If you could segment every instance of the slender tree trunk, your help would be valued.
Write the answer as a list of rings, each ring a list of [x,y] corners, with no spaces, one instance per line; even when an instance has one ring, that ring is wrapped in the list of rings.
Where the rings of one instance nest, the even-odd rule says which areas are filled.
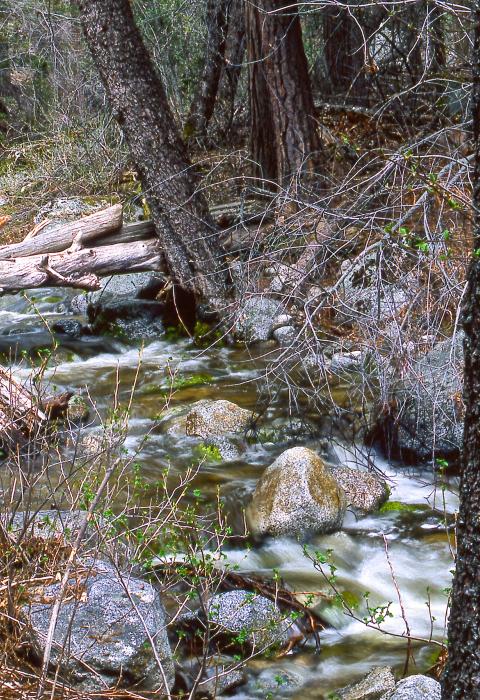
[[[427,60],[427,69],[433,73],[440,73],[445,70],[447,57],[446,54],[445,18],[445,12],[444,8],[438,6],[433,2],[429,2],[428,11],[429,50]]]
[[[207,28],[207,35],[204,58],[204,68],[185,124],[184,131],[187,137],[194,136],[205,137],[208,124],[213,114],[224,56],[227,28],[227,11],[229,0],[208,0],[206,20]]]
[[[176,128],[163,85],[157,75],[134,20],[129,0],[75,0],[80,12],[80,17],[86,40],[110,100],[113,112],[125,136],[138,169],[167,264],[174,282],[186,291],[194,294],[197,301],[205,301],[217,310],[224,305],[226,294],[226,285],[217,233],[209,214],[206,202],[196,188],[198,180]]]
[[[422,36],[423,30],[423,22],[425,14],[425,1],[406,5],[405,14],[405,22],[406,26],[404,31],[407,60],[407,68],[410,74],[412,82],[415,84],[421,79],[424,69],[423,54],[423,40]]]
[[[245,7],[244,0],[231,0],[228,15],[228,29],[223,66],[217,100],[219,120],[223,121],[222,130],[224,134],[228,133],[232,126],[235,109],[235,101],[245,53],[246,44],[245,21]]]
[[[256,0],[258,2],[246,4],[247,31],[247,50],[249,66],[250,103],[251,117],[251,154],[256,167],[256,176],[282,183],[298,172],[312,171],[315,165],[315,155],[321,149],[315,122],[315,113],[297,5],[287,0]]]
[[[355,102],[365,104],[368,100],[367,90],[368,86],[364,68],[365,64],[364,38],[359,26],[348,10],[329,5],[323,9],[323,29],[325,52],[329,82],[333,94],[353,99]]]
[[[442,700],[474,700],[480,697],[480,400],[480,259],[473,254],[470,267],[464,313],[465,340],[464,344],[465,360],[464,385],[465,417],[460,494],[460,506],[457,524],[457,545],[456,568],[452,592],[452,602],[448,632],[448,658],[442,691]],[[473,203],[475,214],[474,251],[480,249],[480,1],[475,1],[475,40],[473,62],[474,81],[472,98],[476,157],[475,161]]]

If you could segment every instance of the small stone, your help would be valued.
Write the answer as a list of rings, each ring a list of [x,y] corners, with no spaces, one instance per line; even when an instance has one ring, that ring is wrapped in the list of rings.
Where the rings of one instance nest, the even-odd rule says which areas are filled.
[[[288,314],[281,314],[279,315],[273,319],[272,328],[274,331],[282,327],[286,326],[290,326],[292,321],[292,317]]]
[[[283,326],[273,331],[273,336],[276,342],[282,347],[287,347],[293,344],[297,336],[297,332],[295,328],[291,326]]]
[[[67,412],[67,416],[68,420],[72,422],[77,424],[85,421],[88,419],[90,412],[90,407],[88,403],[85,398],[79,395],[74,395],[68,402]]]
[[[285,693],[291,693],[298,690],[305,682],[305,677],[298,673],[286,668],[273,667],[273,668],[264,669],[250,684],[257,691],[262,692],[262,697],[270,697],[274,693],[284,694]]]
[[[205,695],[213,699],[230,690],[244,683],[246,679],[246,672],[244,666],[239,664],[233,658],[224,656],[206,658],[204,672],[204,676],[198,685],[198,689],[203,697]],[[196,658],[192,665],[191,673],[194,679],[198,673],[198,664]],[[182,664],[182,671],[188,670],[188,662]]]
[[[361,371],[363,368],[365,356],[362,351],[352,351],[350,352],[341,352],[333,354],[330,362],[329,369],[330,372],[335,373]]]
[[[25,533],[46,540],[61,534],[68,540],[73,540],[82,526],[85,518],[85,511],[78,510],[64,511],[50,509],[48,510],[41,510],[35,513],[21,512],[15,513],[11,521],[6,521],[5,524],[13,533],[17,533],[25,528]],[[92,546],[98,542],[98,535],[106,525],[104,518],[96,515],[87,528],[84,539],[84,544]]]

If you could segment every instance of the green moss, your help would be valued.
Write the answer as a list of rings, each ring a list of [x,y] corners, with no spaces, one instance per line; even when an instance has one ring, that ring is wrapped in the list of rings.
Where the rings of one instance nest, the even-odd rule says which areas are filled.
[[[198,374],[200,375],[179,376],[175,377],[171,385],[173,389],[177,390],[195,386],[209,384],[213,381],[213,376],[206,374]]]
[[[210,462],[222,462],[222,457],[219,448],[213,445],[208,445],[204,443],[200,443],[195,449],[195,451],[200,459]]]
[[[414,512],[418,510],[419,506],[415,504],[408,504],[397,501],[388,501],[380,507],[379,512],[383,513],[392,512]]]

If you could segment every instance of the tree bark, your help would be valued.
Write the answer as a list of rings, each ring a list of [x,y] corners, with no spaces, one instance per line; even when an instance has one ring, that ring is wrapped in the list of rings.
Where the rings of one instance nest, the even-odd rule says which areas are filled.
[[[284,183],[292,176],[300,172],[311,172],[315,166],[315,155],[320,151],[320,141],[316,130],[315,113],[297,5],[286,0],[259,0],[246,5],[247,35],[247,50],[249,69],[251,124],[250,150],[255,165],[255,173],[259,178]]]
[[[204,57],[204,68],[185,123],[184,132],[187,138],[194,137],[205,138],[207,127],[213,114],[218,90],[220,77],[225,51],[227,27],[227,11],[229,0],[208,0],[206,17],[207,35]]]
[[[325,53],[329,82],[332,94],[341,96],[361,104],[368,104],[367,83],[365,71],[365,52],[363,47],[364,39],[361,29],[351,14],[349,10],[327,5],[323,11],[323,30]]]
[[[244,59],[246,44],[245,21],[245,7],[244,0],[231,0],[228,15],[228,28],[224,59],[217,100],[217,112],[222,123],[221,131],[226,135],[231,130],[235,111],[235,101]]]
[[[76,0],[86,40],[108,95],[115,117],[122,129],[137,167],[171,276],[175,283],[194,296],[197,302],[202,301],[218,312],[225,306],[227,294],[226,278],[217,231],[209,215],[206,201],[197,188],[198,177],[188,157],[186,149],[176,127],[163,85],[156,73],[133,17],[130,0]]]
[[[465,335],[464,348],[465,359],[464,384],[465,417],[460,490],[460,505],[457,523],[457,544],[456,567],[451,597],[451,607],[448,634],[448,659],[442,687],[442,700],[466,700],[480,698],[480,485],[480,259],[474,253],[470,266],[463,318]],[[480,247],[480,3],[475,2],[475,38],[473,62],[473,92],[472,97],[475,149],[473,204],[475,214],[474,247],[475,253]]]

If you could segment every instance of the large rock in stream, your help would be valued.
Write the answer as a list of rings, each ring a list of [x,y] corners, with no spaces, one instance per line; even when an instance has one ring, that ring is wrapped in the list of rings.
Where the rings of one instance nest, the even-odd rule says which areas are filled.
[[[252,413],[227,400],[216,400],[205,399],[197,402],[192,405],[186,417],[186,435],[206,438],[219,437],[229,433],[243,433],[250,427],[252,420]]]
[[[73,576],[68,594],[61,605],[52,648],[51,666],[61,666],[61,674],[86,692],[101,691],[113,686],[123,688],[134,686],[137,693],[160,690],[162,694],[167,686],[170,691],[174,682],[174,665],[167,635],[164,609],[158,593],[150,583],[126,574],[122,577],[112,566],[98,561],[80,579]],[[32,648],[38,659],[42,658],[53,608],[60,584],[54,583],[44,588],[39,602],[34,602],[23,611],[30,622]]]
[[[284,452],[266,469],[256,487],[252,500],[247,509],[247,516],[250,527],[254,534],[278,536],[283,535],[301,538],[314,533],[330,532],[339,528],[343,521],[347,504],[345,493],[332,476],[322,459],[313,451],[304,447],[294,447]]]
[[[393,447],[405,456],[412,455],[421,459],[431,458],[433,454],[456,457],[460,452],[463,435],[463,415],[462,388],[463,356],[463,333],[458,333],[454,339],[441,342],[429,352],[413,362],[406,375],[399,383],[394,391],[393,397],[396,408],[393,418]]]

